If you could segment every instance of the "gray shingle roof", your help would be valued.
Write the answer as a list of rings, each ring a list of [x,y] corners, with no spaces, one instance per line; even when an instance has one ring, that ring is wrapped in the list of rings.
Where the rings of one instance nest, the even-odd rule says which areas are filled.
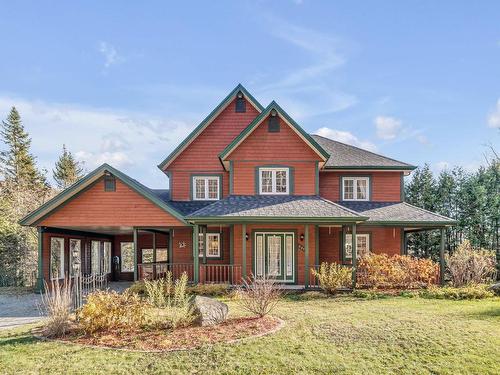
[[[365,167],[370,168],[379,167],[387,169],[414,169],[415,167],[409,164],[402,162],[353,146],[336,141],[317,135],[312,135],[313,139],[323,147],[330,155],[330,156],[325,165],[326,168],[345,168],[349,167],[360,168]]]
[[[214,203],[211,201],[170,201],[170,189],[150,189],[150,191],[174,209],[183,215],[187,216],[200,209]]]
[[[321,219],[332,218],[362,220],[365,218],[353,211],[340,205],[317,196],[267,196],[263,195],[251,196],[238,196],[230,196],[215,202],[189,215],[194,218],[213,217],[231,218],[246,217],[292,218],[314,218]]]
[[[353,210],[357,212],[361,215],[369,217],[366,223],[375,222],[389,222],[387,223],[397,222],[440,224],[455,224],[454,220],[436,213],[431,212],[421,208],[417,207],[405,202],[342,202],[341,204],[345,207]]]

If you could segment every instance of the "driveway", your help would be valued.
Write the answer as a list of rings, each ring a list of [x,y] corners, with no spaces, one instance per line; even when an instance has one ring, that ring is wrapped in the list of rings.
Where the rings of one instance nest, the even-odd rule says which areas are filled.
[[[2,294],[0,296],[0,330],[3,330],[12,328],[26,324],[40,321],[42,318],[38,308],[38,304],[40,300],[40,296],[34,293],[16,294]]]

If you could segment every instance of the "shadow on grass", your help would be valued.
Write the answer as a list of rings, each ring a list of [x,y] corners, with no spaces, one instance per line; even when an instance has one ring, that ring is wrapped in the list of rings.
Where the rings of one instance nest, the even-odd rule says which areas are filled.
[[[34,343],[39,341],[38,339],[29,333],[25,332],[19,332],[21,333],[16,333],[7,335],[2,337],[0,337],[0,347],[12,346],[25,345],[30,345]]]
[[[483,319],[500,318],[500,307],[492,307],[490,308],[481,310],[481,311],[466,314],[467,317],[475,318],[479,319]]]

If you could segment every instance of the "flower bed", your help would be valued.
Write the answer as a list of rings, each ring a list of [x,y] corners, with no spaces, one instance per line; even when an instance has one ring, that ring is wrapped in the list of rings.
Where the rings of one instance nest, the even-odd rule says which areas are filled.
[[[56,340],[89,346],[136,351],[158,352],[195,349],[205,345],[211,345],[219,343],[228,343],[250,338],[263,336],[278,331],[283,325],[283,321],[277,318],[267,316],[262,318],[246,317],[229,319],[222,323],[211,327],[191,326],[170,330],[155,329],[151,330],[134,329],[103,332],[96,335],[85,335],[76,326],[66,335]]]

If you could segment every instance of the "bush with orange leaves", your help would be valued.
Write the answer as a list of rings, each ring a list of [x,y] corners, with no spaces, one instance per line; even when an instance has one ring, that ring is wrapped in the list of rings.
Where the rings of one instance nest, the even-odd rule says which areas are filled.
[[[361,258],[358,262],[358,285],[373,288],[419,288],[428,286],[437,283],[438,279],[438,264],[430,259],[422,259],[409,256],[394,255],[390,257],[386,254],[372,254]]]

